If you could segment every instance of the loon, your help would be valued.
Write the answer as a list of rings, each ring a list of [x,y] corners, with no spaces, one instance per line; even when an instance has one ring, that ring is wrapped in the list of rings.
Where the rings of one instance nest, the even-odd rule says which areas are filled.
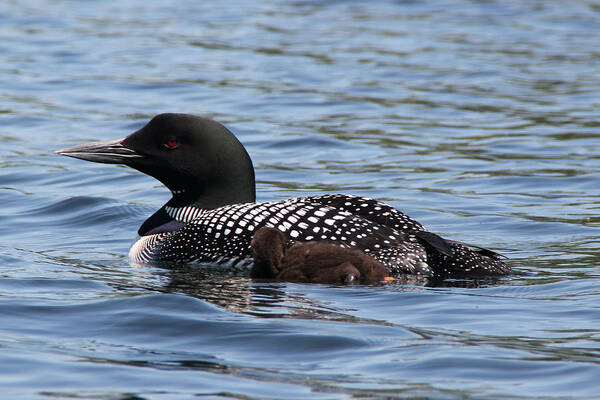
[[[132,262],[146,264],[177,264],[200,263],[247,267],[252,265],[252,238],[261,227],[276,228],[287,236],[290,243],[316,241],[332,243],[340,247],[359,250],[384,265],[390,275],[412,274],[435,278],[458,278],[510,274],[511,270],[498,253],[480,247],[445,239],[426,230],[420,223],[385,203],[373,199],[351,195],[333,194],[294,198],[281,201],[255,202],[255,170],[246,149],[225,126],[211,119],[187,114],[166,113],[155,116],[141,129],[121,139],[83,144],[57,151],[62,155],[95,162],[127,165],[160,181],[172,192],[172,198],[143,223],[138,231],[139,237],[128,254]]]

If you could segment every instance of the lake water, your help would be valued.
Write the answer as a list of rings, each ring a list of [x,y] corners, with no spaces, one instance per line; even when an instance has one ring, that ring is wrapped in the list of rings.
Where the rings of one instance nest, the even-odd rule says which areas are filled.
[[[8,399],[339,399],[362,398],[399,399],[598,399],[600,362],[600,5],[594,1],[316,1],[212,2],[11,0],[0,3],[0,333],[0,397]],[[126,136],[159,112],[184,112],[210,116],[227,125],[244,142],[255,163],[259,201],[334,192],[372,196],[390,203],[446,237],[482,245],[505,254],[520,275],[495,280],[457,281],[434,287],[403,283],[355,287],[262,282],[216,269],[132,267],[126,255],[141,222],[168,199],[168,192],[155,180],[127,168],[85,162],[55,155],[54,151],[74,144]]]

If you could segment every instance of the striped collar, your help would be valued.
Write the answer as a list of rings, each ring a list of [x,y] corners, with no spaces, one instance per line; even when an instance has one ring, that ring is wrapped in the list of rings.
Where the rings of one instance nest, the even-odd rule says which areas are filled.
[[[204,209],[192,206],[176,207],[164,206],[165,211],[169,216],[177,221],[186,223],[195,219],[201,215],[205,211]]]

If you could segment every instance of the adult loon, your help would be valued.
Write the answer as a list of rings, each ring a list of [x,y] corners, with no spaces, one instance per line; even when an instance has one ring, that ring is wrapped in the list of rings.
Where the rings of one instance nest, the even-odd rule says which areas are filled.
[[[511,274],[511,268],[501,260],[498,254],[489,250],[459,242],[447,240],[427,231],[420,223],[388,205],[373,199],[349,195],[336,194],[294,198],[281,201],[255,202],[255,181],[253,164],[245,148],[225,126],[211,119],[185,114],[166,113],[157,115],[141,129],[121,139],[79,145],[58,151],[62,155],[95,162],[127,165],[159,180],[172,192],[172,198],[142,224],[138,231],[140,237],[130,250],[130,259],[136,263],[205,263],[249,266],[252,262],[251,242],[254,234],[263,226],[276,228],[286,234],[291,242],[319,241],[330,242],[342,247],[361,250],[383,264],[390,274],[413,274],[438,278]]]

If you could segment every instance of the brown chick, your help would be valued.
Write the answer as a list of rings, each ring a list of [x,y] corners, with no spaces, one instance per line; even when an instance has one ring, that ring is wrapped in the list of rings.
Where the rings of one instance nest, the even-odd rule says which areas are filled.
[[[387,271],[384,265],[359,250],[344,248],[334,244],[325,242],[298,242],[287,248],[288,240],[284,233],[274,228],[262,227],[256,232],[251,243],[254,260],[251,276],[257,278],[273,278],[286,281],[341,284],[362,283],[370,283],[384,280]]]

